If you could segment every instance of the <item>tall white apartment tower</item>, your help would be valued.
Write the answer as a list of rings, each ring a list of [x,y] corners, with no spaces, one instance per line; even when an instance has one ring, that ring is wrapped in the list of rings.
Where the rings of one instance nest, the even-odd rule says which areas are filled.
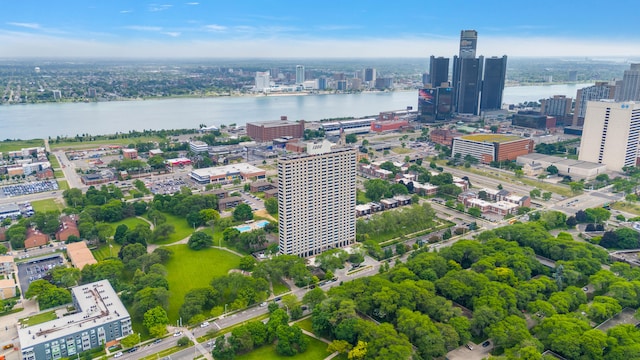
[[[296,65],[296,84],[303,84],[305,80],[305,67],[302,65]]]
[[[615,102],[611,100],[588,101],[585,117],[579,155],[579,160],[589,161],[606,165],[607,169],[613,171],[621,171],[624,166],[636,166],[638,159],[638,155],[640,135],[640,103],[630,102]]]
[[[255,81],[255,87],[256,91],[263,91],[270,88],[270,73],[271,72],[268,71],[264,72],[256,72]]]
[[[332,149],[330,142],[326,141],[320,144],[308,144],[306,154],[298,154],[278,158],[278,182],[279,244],[279,253],[307,257],[319,254],[329,249],[344,247],[355,242],[356,228],[355,208],[356,204],[356,150],[346,148]]]

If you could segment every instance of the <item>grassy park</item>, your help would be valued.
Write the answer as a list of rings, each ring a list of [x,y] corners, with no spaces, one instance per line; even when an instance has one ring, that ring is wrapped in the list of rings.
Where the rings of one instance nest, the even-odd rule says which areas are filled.
[[[287,292],[290,290],[288,286],[282,282],[280,281],[272,282],[274,295],[279,295]]]
[[[34,211],[38,212],[57,211],[61,211],[63,207],[62,204],[61,204],[57,202],[53,199],[45,199],[43,200],[39,200],[31,201],[31,204],[34,210]]]
[[[292,356],[281,356],[276,353],[275,349],[275,345],[264,346],[248,353],[236,356],[235,359],[240,360],[261,360],[280,359],[303,360],[321,360],[330,355],[326,350],[328,345],[321,341],[314,338],[308,337],[309,343],[307,350],[303,353]]]
[[[48,158],[48,159],[50,163],[52,168],[55,169],[59,169],[60,167],[59,161],[55,155],[50,155]]]
[[[101,139],[90,141],[84,141],[80,142],[74,141],[61,141],[57,143],[53,142],[50,142],[50,147],[52,150],[61,149],[89,149],[103,146],[108,145],[119,145],[126,146],[130,144],[134,144],[140,142],[158,142],[163,140],[162,138],[155,136],[141,136],[143,137],[128,138],[106,139]]]
[[[121,247],[121,245],[112,242],[112,246],[111,248],[106,244],[102,244],[98,249],[94,250],[92,250],[92,252],[97,261],[102,261],[110,257],[117,257]]]
[[[174,226],[175,232],[168,237],[168,239],[157,242],[157,244],[170,244],[181,240],[190,236],[194,231],[193,227],[188,224],[185,218],[173,215],[166,213],[162,213],[166,219],[166,223]],[[149,221],[153,222],[153,219],[149,219]]]
[[[62,191],[67,190],[70,188],[68,182],[65,180],[57,180],[59,189],[60,190]]]
[[[179,244],[167,248],[173,251],[173,255],[166,265],[168,273],[167,278],[171,295],[168,312],[170,321],[175,321],[178,317],[178,311],[184,299],[185,294],[190,290],[195,288],[206,287],[214,277],[221,276],[227,274],[230,269],[238,268],[240,259],[241,258],[227,251],[212,248],[204,249],[199,251],[191,250],[187,245]]]
[[[109,224],[113,227],[114,231],[118,226],[122,224],[126,225],[129,229],[134,229],[137,225],[141,224],[150,227],[150,225],[145,221],[141,219],[134,217],[129,217],[131,218],[126,218],[117,222],[111,223]]]
[[[32,139],[30,140],[18,140],[0,141],[0,152],[5,153],[5,152],[21,150],[22,148],[37,147],[43,147],[45,142],[41,139]]]

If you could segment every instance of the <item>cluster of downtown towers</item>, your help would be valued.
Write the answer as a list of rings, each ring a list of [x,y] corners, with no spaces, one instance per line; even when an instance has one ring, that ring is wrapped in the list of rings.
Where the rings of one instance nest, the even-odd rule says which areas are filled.
[[[476,51],[478,36],[476,30],[461,30],[459,55],[453,57],[453,71],[451,83],[449,80],[449,58],[431,56],[430,61],[429,76],[424,79],[425,89],[420,90],[419,99],[419,115],[421,121],[447,120],[452,113],[479,115],[483,111],[500,109],[502,105],[502,98],[505,82],[507,56],[486,58],[482,56],[476,57]]]

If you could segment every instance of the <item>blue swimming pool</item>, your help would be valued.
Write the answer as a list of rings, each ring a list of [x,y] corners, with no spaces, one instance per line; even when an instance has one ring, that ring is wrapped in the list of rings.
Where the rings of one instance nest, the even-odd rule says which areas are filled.
[[[241,233],[243,232],[247,232],[251,230],[251,227],[247,225],[242,225],[244,226],[239,226],[235,228],[238,229]]]
[[[256,221],[256,226],[260,227],[258,228],[262,228],[265,227],[268,223],[269,225],[269,221],[265,220],[261,220],[257,222]]]

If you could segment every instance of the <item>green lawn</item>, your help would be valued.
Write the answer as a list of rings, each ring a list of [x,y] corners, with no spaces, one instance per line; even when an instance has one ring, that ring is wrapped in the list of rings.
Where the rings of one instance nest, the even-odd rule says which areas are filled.
[[[62,191],[66,190],[70,188],[67,181],[65,180],[57,180],[58,184],[59,190],[63,190]]]
[[[330,355],[326,350],[327,344],[314,338],[308,337],[309,343],[307,350],[303,353],[291,357],[278,355],[275,351],[275,345],[264,346],[246,354],[240,355],[235,357],[236,360],[258,360],[281,359],[304,360],[321,360]]]
[[[139,223],[148,227],[150,226],[148,223],[141,219],[134,217],[129,217],[131,218],[126,218],[120,221],[112,223],[108,223],[113,227],[114,231],[119,225],[123,224],[127,225],[128,228],[131,229],[135,228]]]
[[[175,322],[178,317],[178,311],[184,300],[184,296],[190,289],[208,286],[211,280],[215,277],[227,274],[230,269],[238,268],[240,257],[237,256],[227,251],[211,248],[196,251],[192,250],[184,244],[166,247],[174,252],[173,256],[166,265],[168,273],[167,278],[171,294],[168,312],[169,318],[171,322]]]
[[[63,172],[61,171],[63,170],[58,169],[56,170],[54,170],[54,176],[56,179],[65,178],[65,176]]]
[[[367,198],[365,192],[359,190],[358,189],[356,193],[357,197],[357,204],[365,204],[371,202],[371,200]]]
[[[121,245],[112,242],[112,246],[111,250],[110,247],[106,244],[101,245],[98,249],[94,250],[92,250],[92,252],[97,261],[102,261],[110,257],[117,257],[119,251],[121,247]]]
[[[0,152],[6,153],[5,152],[21,150],[22,148],[37,147],[44,147],[44,141],[41,139],[34,139],[30,140],[20,140],[12,141],[14,140],[4,141],[0,141]]]
[[[45,199],[43,200],[39,200],[31,201],[31,204],[35,212],[59,211],[62,210],[63,206],[55,201],[54,199]]]
[[[287,292],[290,290],[288,286],[282,282],[281,281],[277,281],[272,284],[273,285],[273,289],[274,295],[279,295]]]
[[[637,215],[640,215],[640,205],[634,203],[622,201],[618,201],[618,202],[613,203],[610,205],[612,209],[618,210],[626,212]]]
[[[212,232],[211,228],[205,228],[203,231],[208,234],[213,236],[214,242],[213,246],[219,246],[230,249],[242,254],[246,255],[250,255],[250,253],[231,244],[226,241],[224,241],[222,233],[218,228],[214,228],[214,231]]]
[[[54,155],[50,155],[48,159],[51,164],[51,166],[53,169],[57,169],[61,167],[60,166],[59,162],[57,158],[58,157]]]
[[[52,150],[57,149],[86,149],[99,147],[103,145],[119,145],[126,146],[130,144],[134,144],[138,142],[159,142],[164,140],[161,137],[149,136],[147,137],[142,137],[119,139],[102,139],[91,141],[76,142],[68,141],[62,141],[58,143],[50,142],[50,147]]]
[[[170,244],[181,240],[190,236],[194,231],[193,227],[188,224],[185,218],[172,215],[167,213],[163,213],[166,219],[166,223],[170,224],[174,226],[175,231],[168,239],[157,242],[157,244]],[[150,220],[152,223],[153,221],[151,218]]]
[[[31,316],[27,318],[20,319],[19,322],[22,324],[26,324],[27,326],[31,326],[43,323],[49,321],[57,319],[57,317],[55,313],[55,311],[51,311],[47,312]]]
[[[304,319],[297,322],[295,323],[302,329],[311,332],[313,332],[312,324],[312,320],[311,317],[308,317]]]

